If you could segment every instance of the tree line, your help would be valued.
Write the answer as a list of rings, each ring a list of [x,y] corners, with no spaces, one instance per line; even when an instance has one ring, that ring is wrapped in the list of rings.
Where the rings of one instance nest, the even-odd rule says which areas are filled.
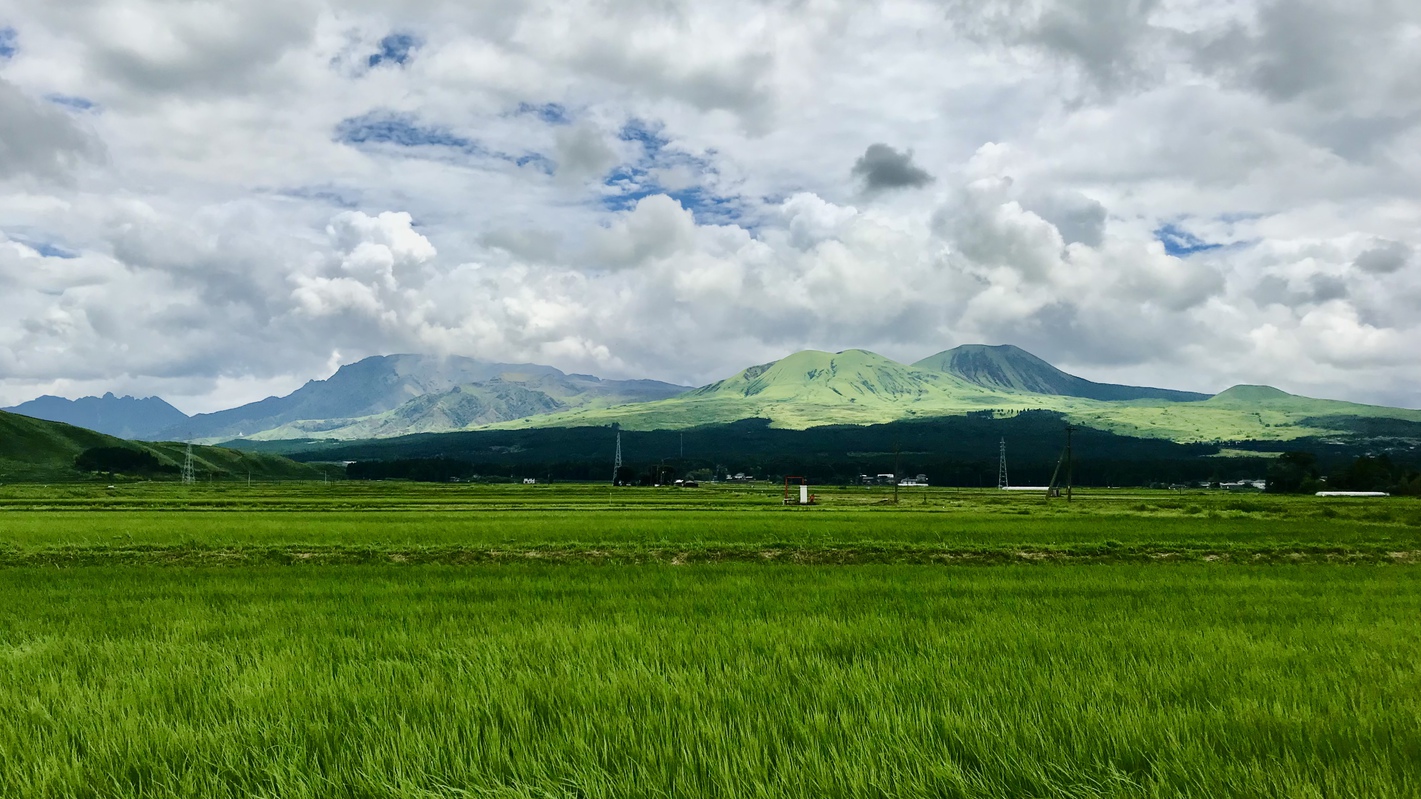
[[[1286,452],[1268,467],[1267,490],[1273,493],[1313,493],[1326,490],[1359,491],[1379,491],[1402,495],[1421,496],[1421,472],[1412,466],[1397,463],[1388,455],[1361,455],[1348,464],[1340,465],[1324,475],[1317,456],[1309,451]]]

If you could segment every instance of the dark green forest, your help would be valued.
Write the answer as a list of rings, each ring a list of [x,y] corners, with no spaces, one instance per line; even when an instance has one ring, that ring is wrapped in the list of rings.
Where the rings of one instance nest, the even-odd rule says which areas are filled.
[[[624,464],[636,475],[653,481],[656,474],[703,479],[740,473],[773,480],[786,475],[804,475],[817,484],[852,484],[863,474],[925,475],[934,486],[996,486],[999,444],[1005,440],[1011,483],[1043,485],[1050,479],[1064,449],[1066,424],[1060,413],[1033,410],[1004,418],[985,412],[965,416],[864,426],[829,426],[798,430],[774,429],[763,419],[677,431],[621,431]],[[608,426],[459,432],[351,442],[233,442],[228,446],[273,451],[304,461],[352,461],[347,476],[356,479],[407,479],[437,481],[476,479],[611,480],[617,430]],[[1160,439],[1138,438],[1078,427],[1073,436],[1073,475],[1076,485],[1127,486],[1266,478],[1277,457],[1278,443],[1256,456],[1218,457],[1221,447],[1248,450],[1247,442],[1180,444]],[[1288,446],[1308,450],[1324,474],[1367,454],[1352,447],[1305,440]],[[1415,450],[1392,456],[1393,466],[1403,469],[1415,466]]]

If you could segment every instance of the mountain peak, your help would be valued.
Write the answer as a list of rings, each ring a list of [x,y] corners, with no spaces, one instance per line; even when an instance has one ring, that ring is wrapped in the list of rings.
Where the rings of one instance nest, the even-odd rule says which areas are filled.
[[[1162,399],[1172,401],[1198,401],[1207,399],[1209,395],[1176,390],[1097,383],[1063,372],[1039,357],[1013,345],[991,345],[971,344],[956,347],[916,362],[915,367],[947,373],[985,388],[1062,396],[1071,396],[1106,401],[1122,401],[1140,399]]]
[[[817,404],[876,402],[921,396],[929,391],[931,384],[946,379],[945,376],[926,373],[867,350],[851,349],[836,353],[814,350],[798,351],[776,361],[747,368],[734,376],[696,390],[698,396],[710,395]]]
[[[1240,384],[1225,390],[1216,395],[1213,399],[1220,403],[1233,402],[1254,403],[1294,398],[1296,396],[1271,386],[1263,385]]]

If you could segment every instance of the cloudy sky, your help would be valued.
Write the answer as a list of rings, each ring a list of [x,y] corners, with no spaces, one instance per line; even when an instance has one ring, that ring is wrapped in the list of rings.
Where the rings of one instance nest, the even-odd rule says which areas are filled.
[[[46,394],[157,393],[191,413],[289,391],[367,354],[421,352],[551,364],[567,370],[699,384],[803,348],[865,348],[910,361],[961,343],[1015,343],[1088,378],[1210,391],[1254,381],[1313,395],[1421,407],[1421,7],[1415,0],[928,0],[920,2],[606,0],[602,2],[242,0],[0,0],[0,406]]]

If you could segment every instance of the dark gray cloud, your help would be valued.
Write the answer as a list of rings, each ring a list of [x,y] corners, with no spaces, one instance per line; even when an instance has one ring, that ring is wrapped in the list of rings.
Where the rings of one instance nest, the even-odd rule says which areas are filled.
[[[1318,273],[1313,274],[1296,286],[1284,278],[1276,275],[1268,275],[1259,280],[1252,292],[1253,299],[1262,305],[1280,305],[1294,309],[1341,299],[1347,299],[1351,292],[1346,280],[1338,276]]]
[[[1371,0],[1359,3],[1342,0],[1273,0],[1260,6],[1256,19],[1248,24],[1238,20],[1222,28],[1189,35],[1195,65],[1206,72],[1221,75],[1277,101],[1289,101],[1310,96],[1329,104],[1380,93],[1403,99],[1415,82],[1404,65],[1416,66],[1416,58],[1408,31],[1421,19],[1415,4],[1406,0]]]
[[[874,192],[904,188],[920,188],[933,182],[934,178],[930,173],[913,163],[913,154],[911,150],[900,152],[887,144],[875,143],[869,146],[864,153],[855,163],[851,171],[852,175],[862,180],[865,191]]]
[[[1033,0],[944,0],[949,21],[963,34],[981,43],[1027,47],[1060,62],[1074,65],[1092,86],[1108,94],[1141,82],[1146,76],[1159,71],[1151,65],[1167,48],[1167,30],[1150,24],[1159,0],[1073,0],[1069,2],[1037,2]]]
[[[82,129],[64,112],[50,105],[33,100],[8,81],[0,78],[0,179],[24,175],[43,178],[63,178],[81,161],[102,158],[102,147],[91,135]]]
[[[1347,40],[1362,27],[1353,22],[1355,9],[1337,7],[1315,0],[1279,0],[1263,6],[1259,12],[1256,33],[1241,23],[1234,23],[1222,31],[1199,37],[1195,63],[1207,72],[1222,73],[1277,100],[1288,100],[1339,79],[1355,56],[1355,44]]]
[[[1388,240],[1379,240],[1376,244],[1358,256],[1354,263],[1355,267],[1371,274],[1389,274],[1397,271],[1405,265],[1412,255],[1412,248],[1405,243]]]
[[[1141,53],[1152,41],[1149,16],[1158,4],[1155,0],[1085,0],[1081,2],[1062,3],[1044,13],[1029,37],[1049,52],[1075,61],[1097,86],[1109,90],[1134,81],[1144,73]]]
[[[96,14],[65,21],[92,26],[87,32],[93,45],[85,51],[93,71],[136,92],[133,97],[146,99],[169,94],[186,96],[245,92],[261,80],[283,83],[280,61],[289,52],[307,45],[314,35],[319,6],[316,0],[258,0],[239,6],[203,3],[170,5],[138,0],[125,6],[124,22],[133,26],[133,30],[107,30],[114,18]]]
[[[556,157],[558,177],[570,181],[580,181],[600,177],[616,163],[616,154],[607,143],[601,131],[589,124],[582,124],[561,129],[556,134]]]
[[[1077,192],[1062,191],[1052,192],[1026,192],[1020,201],[1023,208],[1041,217],[1055,226],[1066,243],[1082,243],[1092,247],[1099,247],[1103,240],[1107,215],[1105,207],[1100,203]]]
[[[1344,279],[1335,275],[1315,274],[1309,280],[1309,287],[1311,294],[1311,298],[1315,303],[1347,298],[1349,294],[1349,287]]]

